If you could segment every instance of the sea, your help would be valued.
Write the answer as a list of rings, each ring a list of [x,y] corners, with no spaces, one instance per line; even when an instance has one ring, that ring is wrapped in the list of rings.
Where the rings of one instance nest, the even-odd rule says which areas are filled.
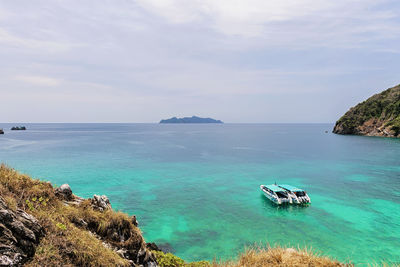
[[[69,184],[75,194],[87,198],[95,194],[108,195],[113,209],[137,216],[140,228],[147,242],[153,242],[187,261],[235,259],[239,253],[252,246],[286,246],[311,249],[317,253],[358,265],[400,262],[400,139],[374,137],[338,135],[331,133],[334,124],[100,124],[25,124],[27,131],[9,131],[14,124],[1,123],[0,128],[5,128],[5,134],[0,136],[0,162],[38,179],[49,181],[58,186],[65,183]],[[306,190],[313,202],[308,206],[275,206],[261,193],[260,184],[289,184]]]

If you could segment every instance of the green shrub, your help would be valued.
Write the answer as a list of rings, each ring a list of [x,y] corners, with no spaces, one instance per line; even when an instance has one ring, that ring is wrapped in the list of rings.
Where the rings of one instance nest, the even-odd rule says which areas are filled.
[[[170,253],[166,253],[166,254],[160,251],[152,251],[155,256],[160,267],[170,267],[185,266],[185,264],[184,260]]]
[[[207,261],[202,261],[186,263],[184,260],[170,253],[164,253],[160,251],[152,251],[152,252],[155,256],[160,267],[208,267],[213,266]]]

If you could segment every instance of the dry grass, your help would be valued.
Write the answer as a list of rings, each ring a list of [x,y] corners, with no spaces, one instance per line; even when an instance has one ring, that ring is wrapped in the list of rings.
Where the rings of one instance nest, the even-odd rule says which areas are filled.
[[[345,264],[320,255],[314,252],[310,249],[298,249],[279,247],[280,246],[272,248],[268,247],[257,247],[249,248],[242,254],[240,254],[238,260],[227,261],[218,263],[214,262],[212,266],[215,267],[240,267],[249,266],[256,267],[279,266],[283,267],[286,266],[302,266],[329,267],[350,266],[354,266],[351,264]]]
[[[335,260],[320,255],[309,249],[301,249],[285,248],[278,246],[273,248],[269,247],[265,247],[253,246],[253,247],[246,249],[244,253],[239,254],[238,259],[226,261],[215,261],[212,263],[204,261],[188,263],[176,256],[170,253],[155,252],[160,267],[172,267],[176,266],[187,267],[269,267],[273,266],[282,267],[292,267],[290,266],[299,267],[333,267],[354,266],[353,264],[347,263],[341,263]]]
[[[124,234],[129,242],[124,242],[124,247],[129,247],[142,244],[144,242],[139,229],[132,224],[127,215],[111,211],[101,213],[92,209],[88,201],[78,206],[67,206],[55,196],[54,189],[50,183],[39,181],[22,174],[2,164],[0,168],[0,194],[9,206],[13,209],[20,208],[36,217],[45,229],[46,234],[38,246],[34,258],[25,266],[129,266],[129,262],[110,249],[104,246],[100,240],[88,230],[78,226],[73,222],[83,219],[88,222],[88,229],[98,234],[110,243],[121,243],[121,240],[114,240],[109,236],[113,226]]]

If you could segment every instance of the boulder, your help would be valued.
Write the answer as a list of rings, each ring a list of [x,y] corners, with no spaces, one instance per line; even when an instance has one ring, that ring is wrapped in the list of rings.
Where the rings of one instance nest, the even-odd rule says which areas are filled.
[[[138,223],[136,216],[134,214],[131,218],[131,221],[133,225],[137,227],[139,225],[139,221]]]
[[[148,242],[147,244],[146,242],[146,248],[152,251],[162,251],[156,244],[152,242]]]
[[[64,184],[59,187],[55,189],[55,194],[58,198],[69,201],[73,199],[72,191],[69,185],[68,184]]]
[[[93,209],[103,212],[104,211],[112,208],[109,200],[107,196],[103,195],[102,196],[96,195],[95,194],[91,200],[91,202]]]
[[[150,267],[153,266],[157,266],[157,262],[155,256],[149,250],[145,248],[141,248],[138,252],[136,259],[136,264],[140,266]]]
[[[19,266],[23,264],[34,255],[36,246],[39,242],[41,237],[44,236],[44,230],[37,220],[37,219],[22,210],[13,211],[7,206],[4,200],[0,196],[0,266]]]

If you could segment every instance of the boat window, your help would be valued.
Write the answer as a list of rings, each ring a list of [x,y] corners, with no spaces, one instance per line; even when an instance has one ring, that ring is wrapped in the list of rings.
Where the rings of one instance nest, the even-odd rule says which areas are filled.
[[[263,189],[268,192],[271,193],[271,190],[265,186],[264,185]]]
[[[303,191],[299,191],[295,192],[295,193],[297,197],[301,197],[305,196],[305,192]]]
[[[287,198],[287,194],[285,192],[279,191],[277,192],[276,193],[279,198]]]

